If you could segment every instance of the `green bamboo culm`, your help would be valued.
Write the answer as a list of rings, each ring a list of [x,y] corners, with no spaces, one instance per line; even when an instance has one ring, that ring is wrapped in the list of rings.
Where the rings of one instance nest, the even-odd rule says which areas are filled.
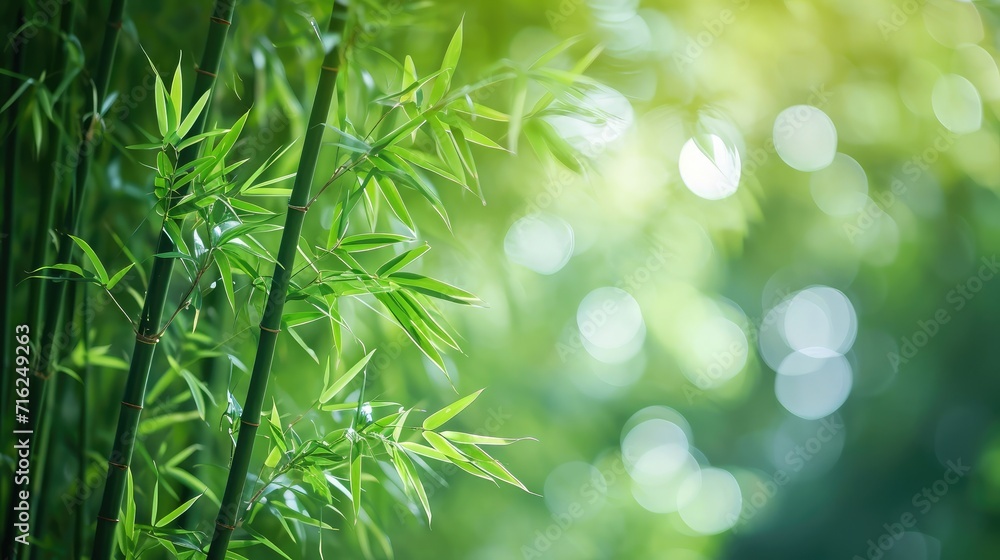
[[[101,138],[100,134],[95,134],[101,126],[99,110],[106,99],[125,7],[125,0],[112,0],[108,16],[94,81],[96,105],[84,125],[77,150],[73,153],[75,157],[73,179],[66,194],[59,228],[60,238],[56,259],[56,263],[69,263],[72,259],[73,242],[67,236],[77,234],[81,218],[84,213],[84,199],[92,156]],[[66,282],[58,279],[66,274],[62,271],[53,270],[53,279],[47,280],[43,290],[44,312],[41,323],[41,337],[35,340],[39,346],[36,352],[29,405],[32,412],[27,428],[35,432],[39,447],[43,452],[39,454],[37,464],[42,473],[46,461],[50,459],[45,452],[48,448],[47,425],[43,424],[39,430],[39,421],[48,417],[45,407],[48,400],[45,381],[53,374],[60,349],[68,336],[61,329],[66,296]],[[32,486],[37,490],[32,492],[35,504],[41,497],[39,491],[45,488],[40,477],[32,477]],[[71,10],[73,6],[65,6],[63,10]]]
[[[54,225],[56,207],[62,185],[67,184],[68,174],[61,173],[63,168],[60,164],[66,139],[55,122],[50,121],[46,132],[48,156],[40,187],[39,215],[33,240],[31,268],[37,268],[47,263],[50,251],[50,233]],[[52,479],[61,461],[54,458],[52,450],[57,447],[52,441],[56,413],[38,417],[35,435],[39,469],[42,474],[35,481],[35,490],[31,495],[33,512],[42,523],[36,524],[35,539],[43,539],[48,527],[44,522],[54,485]],[[74,32],[76,9],[75,3],[67,2],[60,10],[60,32],[56,39],[54,67],[61,78],[70,71],[70,53],[73,48],[70,39]],[[46,299],[39,296],[43,287],[50,285],[38,281],[29,283],[29,315],[36,325],[45,325]],[[72,88],[67,88],[58,101],[59,122],[67,123]],[[51,410],[51,403],[59,389],[53,390],[52,385],[61,383],[59,379],[52,379],[44,395],[36,388],[41,398],[41,410]],[[30,548],[30,558],[35,559],[45,553],[39,545]],[[58,333],[61,318],[56,316],[55,328]],[[64,244],[71,245],[70,241],[64,238]],[[66,135],[72,134],[72,130],[67,130]]]
[[[108,16],[94,81],[96,105],[84,125],[81,138],[71,166],[75,165],[73,179],[65,200],[60,225],[61,238],[56,259],[56,263],[69,263],[72,257],[73,242],[64,234],[76,235],[83,212],[87,182],[92,157],[101,138],[98,132],[101,126],[99,111],[106,99],[125,7],[125,0],[112,0]],[[59,334],[59,325],[65,297],[66,283],[58,279],[66,274],[58,270],[52,270],[53,279],[46,281],[43,300],[47,303],[42,326],[42,337],[37,341],[41,345],[36,360],[35,372],[36,380],[32,388],[32,399],[41,397],[43,381],[51,372],[58,357],[62,338]],[[32,403],[33,416],[41,418],[44,414],[37,403]]]
[[[135,344],[124,391],[101,504],[99,508],[97,526],[91,560],[108,560],[114,552],[115,530],[127,480],[127,474],[131,461],[150,369],[156,345],[159,339],[163,312],[168,292],[174,259],[155,257],[137,330]],[[236,0],[216,0],[210,20],[209,32],[192,94],[192,104],[214,88],[235,7]],[[166,231],[161,230],[157,244],[156,254],[170,253],[176,250]],[[203,133],[209,109],[206,105],[188,134],[192,136]],[[197,158],[197,146],[191,146],[181,152],[178,161],[178,168]],[[167,201],[167,212],[186,193],[173,191]]]
[[[243,491],[247,476],[278,335],[291,273],[293,269],[298,243],[310,197],[310,192],[327,119],[335,89],[343,43],[343,31],[347,16],[347,6],[335,1],[328,29],[328,34],[341,36],[335,47],[326,53],[322,65],[321,73],[291,194],[270,289],[260,324],[260,334],[248,391],[242,412],[238,438],[208,555],[208,560],[224,560],[243,505]]]
[[[15,101],[4,116],[3,140],[5,145],[2,174],[3,184],[2,238],[0,242],[0,272],[5,275],[0,281],[0,289],[5,302],[0,313],[3,323],[0,328],[3,338],[1,342],[5,367],[12,350],[14,327],[12,319],[13,285],[13,251],[12,246],[15,214],[17,170],[19,147],[16,125],[19,103]],[[0,428],[6,434],[10,432],[13,415],[13,383],[6,382],[6,378],[0,390]],[[5,559],[13,557],[15,546],[15,530],[13,522],[9,521],[4,526],[0,551]],[[4,53],[4,62],[14,72],[20,73],[24,56],[24,48],[12,48]],[[19,486],[14,483],[15,477],[11,476],[4,509],[7,521],[15,519],[15,497]],[[24,20],[24,7],[19,5],[14,23],[18,29]],[[9,97],[18,89],[16,83],[11,77],[8,90],[4,93]],[[13,441],[7,442],[5,437],[2,452],[13,452]],[[18,41],[16,36],[10,40]]]

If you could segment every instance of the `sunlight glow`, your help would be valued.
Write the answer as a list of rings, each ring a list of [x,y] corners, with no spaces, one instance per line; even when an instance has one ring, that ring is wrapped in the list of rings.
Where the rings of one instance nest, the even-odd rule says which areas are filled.
[[[739,153],[735,147],[729,145],[719,136],[710,133],[705,139],[702,146],[692,137],[682,147],[679,158],[679,169],[681,177],[686,187],[699,197],[710,200],[719,200],[733,195],[738,189],[741,173],[741,162]]]

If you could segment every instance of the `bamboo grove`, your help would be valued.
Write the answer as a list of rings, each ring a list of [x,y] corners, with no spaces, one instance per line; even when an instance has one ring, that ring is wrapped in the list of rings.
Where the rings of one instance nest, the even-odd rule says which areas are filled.
[[[569,40],[528,64],[503,59],[477,75],[460,65],[465,37],[460,14],[451,14],[446,45],[432,69],[418,67],[406,48],[385,49],[399,29],[441,17],[430,5],[366,0],[303,3],[294,19],[277,17],[314,94],[282,100],[287,143],[249,149],[278,128],[259,113],[269,97],[235,66],[251,58],[285,76],[279,56],[240,33],[241,17],[259,17],[258,5],[227,0],[189,2],[202,43],[166,55],[167,28],[151,24],[150,7],[118,0],[10,3],[3,8],[13,28],[3,55],[4,212],[3,277],[28,286],[31,294],[22,317],[4,318],[5,362],[13,362],[14,324],[31,326],[31,354],[22,361],[30,389],[31,479],[4,486],[4,558],[301,558],[329,546],[365,558],[392,554],[382,509],[393,502],[431,522],[431,505],[423,480],[434,475],[434,464],[448,464],[475,477],[528,490],[488,449],[520,439],[450,430],[446,424],[478,399],[479,389],[434,412],[392,400],[372,371],[381,348],[358,334],[373,324],[391,325],[423,359],[447,375],[446,353],[462,351],[448,319],[449,306],[483,306],[474,294],[436,277],[424,231],[452,227],[443,190],[460,192],[466,202],[485,203],[494,182],[478,173],[477,157],[514,157],[523,138],[541,163],[583,170],[581,159],[543,119],[557,113],[600,123],[610,117],[579,102],[596,83],[582,75],[598,54]],[[319,387],[311,404],[300,406],[267,390],[276,374]],[[286,346],[308,355],[313,367],[289,371],[275,363],[276,350]],[[4,382],[2,428],[11,431],[18,394]],[[13,224],[30,207],[35,235],[12,244]],[[27,536],[14,528],[21,496],[27,496],[33,518]],[[6,469],[17,465],[13,442],[4,449]],[[120,71],[141,59],[146,75]],[[290,491],[301,508],[279,499]],[[584,55],[564,65],[574,51]]]

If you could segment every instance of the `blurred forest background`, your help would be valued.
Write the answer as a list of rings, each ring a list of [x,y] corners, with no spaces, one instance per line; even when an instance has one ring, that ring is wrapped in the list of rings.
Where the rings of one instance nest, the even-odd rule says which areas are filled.
[[[366,9],[365,46],[412,59],[421,74],[436,68],[460,21],[465,43],[455,80],[471,84],[504,58],[528,65],[566,38],[580,37],[554,64],[567,69],[598,44],[604,47],[585,75],[601,84],[582,101],[614,117],[599,123],[556,112],[545,119],[576,150],[581,169],[536,157],[522,138],[518,155],[479,149],[477,157],[486,205],[457,187],[439,189],[451,218],[451,232],[421,200],[410,206],[421,237],[434,247],[418,268],[482,297],[486,308],[444,307],[464,351],[446,356],[450,382],[396,328],[358,304],[341,309],[355,336],[377,351],[368,371],[367,394],[432,411],[482,387],[487,388],[455,428],[494,436],[532,436],[495,454],[537,496],[446,469],[424,479],[434,516],[432,525],[387,482],[364,499],[399,559],[849,559],[929,560],[990,557],[1000,546],[1000,388],[995,359],[1000,261],[1000,3],[995,0],[724,0],[677,2],[625,0],[354,2],[351,9]],[[129,263],[117,240],[149,260],[157,230],[148,157],[125,149],[157,126],[151,96],[142,84],[151,62],[167,77],[181,56],[187,70],[200,55],[211,2],[129,2],[111,82],[105,141],[94,157],[83,235],[115,271]],[[322,55],[315,32],[332,10],[328,1],[240,0],[209,118],[225,126],[249,110],[245,131],[234,151],[252,167],[302,136]],[[217,458],[229,452],[224,385],[202,421],[178,380],[146,403],[136,487],[150,488],[152,469],[197,440]],[[28,316],[30,247],[37,211],[35,158],[51,144],[43,102],[32,87],[21,96],[17,127],[2,142],[20,160],[13,216],[14,293],[4,304],[14,325]],[[97,472],[108,451],[132,335],[120,312],[91,290],[88,469]],[[310,324],[297,330],[305,345],[280,337],[268,395],[290,419],[304,412],[321,389],[330,333]],[[253,526],[293,558],[356,558],[376,537],[333,515],[323,520],[340,530],[324,534],[263,516]],[[191,349],[227,339],[248,323],[209,292],[196,335],[163,339],[149,387]],[[235,337],[225,355],[205,363],[242,399],[255,340]],[[78,14],[75,36],[89,66],[99,50],[107,3],[94,1]],[[197,455],[184,459],[182,468],[220,494],[226,472]],[[304,235],[327,239],[335,196],[310,213]],[[509,84],[478,93],[475,101],[507,112],[515,97]],[[304,419],[322,428],[342,422],[333,413],[311,411]],[[55,50],[56,36],[43,27],[28,46]],[[218,507],[202,499],[186,516],[209,519]],[[63,365],[78,369],[86,351],[76,340]],[[275,177],[295,171],[293,156],[268,171]],[[77,434],[59,433],[56,444],[75,450]],[[293,492],[268,497],[299,511]],[[141,293],[144,280],[136,269],[125,283]],[[279,558],[265,547],[253,548],[250,558]],[[17,20],[11,2],[3,7],[4,26]],[[193,313],[179,318],[178,332],[192,330]],[[61,482],[67,492],[76,467],[69,462]],[[120,297],[134,317],[136,300],[124,289]],[[334,167],[321,156],[319,177]],[[529,106],[543,91],[528,87]],[[96,510],[98,490],[85,506]]]

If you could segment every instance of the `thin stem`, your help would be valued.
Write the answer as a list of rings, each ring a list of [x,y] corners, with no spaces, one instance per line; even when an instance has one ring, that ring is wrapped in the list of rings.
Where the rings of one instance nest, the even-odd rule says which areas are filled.
[[[181,299],[181,303],[173,312],[156,335],[156,338],[161,337],[180,312],[190,306],[190,298],[194,291],[198,287],[203,276],[211,266],[212,263],[211,254],[214,249],[206,254],[205,264],[198,270],[190,286]]]

